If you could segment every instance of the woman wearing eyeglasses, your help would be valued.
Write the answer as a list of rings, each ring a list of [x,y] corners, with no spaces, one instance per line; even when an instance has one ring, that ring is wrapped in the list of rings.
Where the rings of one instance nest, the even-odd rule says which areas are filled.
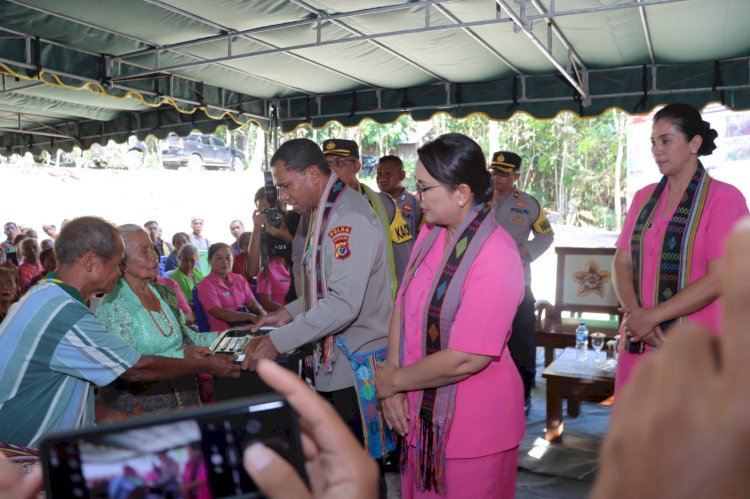
[[[512,498],[515,492],[518,447],[525,430],[522,383],[507,347],[513,319],[524,292],[523,267],[515,243],[495,221],[490,204],[493,188],[482,150],[473,140],[461,134],[446,134],[419,148],[415,175],[418,195],[427,224],[417,239],[396,303],[390,325],[388,360],[376,373],[376,386],[387,423],[403,436],[402,454],[407,464],[401,476],[402,498],[449,496],[453,497]]]

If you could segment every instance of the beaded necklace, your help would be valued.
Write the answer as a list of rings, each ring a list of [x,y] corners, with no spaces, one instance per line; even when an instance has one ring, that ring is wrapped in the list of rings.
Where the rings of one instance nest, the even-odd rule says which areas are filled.
[[[155,317],[150,309],[146,308],[152,320],[161,334],[161,335],[165,337],[171,337],[174,333],[174,327],[171,321],[167,317],[162,306],[157,297],[155,293],[149,288],[149,289],[159,305],[159,309],[158,311],[163,319],[169,326],[169,332],[167,335],[159,324]]]

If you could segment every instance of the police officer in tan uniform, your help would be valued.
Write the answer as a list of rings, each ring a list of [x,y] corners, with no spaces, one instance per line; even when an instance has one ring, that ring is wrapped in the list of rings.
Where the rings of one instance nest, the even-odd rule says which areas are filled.
[[[360,192],[369,202],[386,231],[386,236],[390,243],[390,248],[386,247],[386,262],[389,267],[397,287],[403,275],[410,257],[414,239],[407,222],[402,215],[395,200],[387,193],[375,191],[358,181],[357,174],[361,168],[359,148],[356,142],[343,139],[330,139],[323,142],[322,148],[331,170],[353,189]],[[395,288],[391,297],[395,299]]]
[[[286,142],[277,150],[271,161],[275,183],[278,187],[280,202],[289,204],[298,213],[308,215],[309,229],[302,234],[304,238],[300,269],[300,298],[261,318],[257,325],[277,326],[275,331],[251,342],[245,350],[243,369],[253,369],[260,358],[275,359],[280,352],[288,352],[309,343],[332,347],[328,352],[321,351],[314,377],[315,388],[336,407],[337,411],[362,441],[363,435],[353,370],[338,341],[329,341],[340,336],[351,354],[385,350],[393,301],[387,299],[391,285],[383,249],[384,231],[366,198],[331,174],[327,161],[318,145],[307,139],[295,139]],[[325,210],[332,196],[339,192],[330,210]],[[305,229],[301,225],[297,233]]]
[[[525,294],[514,319],[512,332],[508,346],[523,381],[525,398],[525,409],[527,416],[530,408],[530,392],[535,383],[536,365],[535,320],[534,309],[535,299],[530,287],[531,281],[530,263],[546,251],[553,243],[554,233],[543,209],[535,198],[517,188],[515,184],[520,176],[521,157],[512,152],[500,151],[493,154],[489,167],[492,174],[494,194],[492,203],[496,220],[516,242],[524,264],[525,284]]]

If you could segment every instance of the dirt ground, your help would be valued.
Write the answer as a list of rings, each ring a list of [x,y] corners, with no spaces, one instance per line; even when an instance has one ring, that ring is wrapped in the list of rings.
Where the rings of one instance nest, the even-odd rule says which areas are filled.
[[[161,169],[123,170],[50,167],[31,167],[3,164],[0,168],[0,191],[2,195],[2,207],[0,211],[0,222],[13,221],[20,225],[33,227],[43,239],[42,224],[53,223],[59,227],[63,219],[86,215],[101,216],[117,224],[134,223],[141,225],[148,220],[154,219],[159,223],[167,240],[177,231],[190,232],[190,218],[198,214],[205,218],[204,235],[213,242],[234,242],[228,228],[233,219],[241,219],[248,230],[252,229],[253,196],[262,183],[263,177],[260,171],[249,172],[211,171],[193,172],[182,168],[175,171]]]

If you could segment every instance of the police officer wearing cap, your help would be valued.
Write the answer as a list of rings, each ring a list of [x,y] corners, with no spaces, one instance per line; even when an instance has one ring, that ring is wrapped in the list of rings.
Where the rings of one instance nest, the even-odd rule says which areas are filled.
[[[544,211],[537,200],[528,194],[519,190],[515,185],[520,176],[521,157],[513,152],[500,151],[494,153],[489,168],[491,170],[494,190],[493,205],[496,221],[506,230],[516,243],[524,265],[525,291],[523,300],[519,306],[514,320],[512,333],[508,345],[512,356],[518,368],[524,384],[525,408],[527,416],[530,408],[530,392],[535,383],[536,366],[535,319],[534,309],[535,299],[530,287],[531,281],[530,263],[546,251],[553,243],[554,233]]]
[[[357,174],[361,168],[359,148],[356,142],[343,139],[329,139],[324,142],[322,148],[331,170],[349,186],[366,197],[386,232],[386,237],[383,241],[387,264],[389,268],[394,286],[391,296],[394,300],[396,290],[408,263],[414,239],[407,222],[402,215],[397,203],[390,195],[384,192],[376,192],[358,181]]]

